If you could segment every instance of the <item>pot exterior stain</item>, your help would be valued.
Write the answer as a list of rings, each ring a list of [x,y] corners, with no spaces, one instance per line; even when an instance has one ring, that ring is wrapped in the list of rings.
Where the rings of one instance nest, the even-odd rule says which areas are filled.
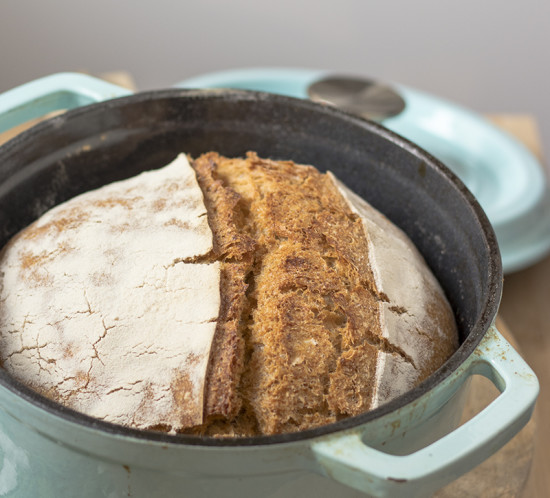
[[[128,481],[127,488],[127,496],[130,497],[134,495],[132,495],[131,484],[131,470],[129,466],[127,465],[123,465],[124,470],[127,472],[127,477]]]

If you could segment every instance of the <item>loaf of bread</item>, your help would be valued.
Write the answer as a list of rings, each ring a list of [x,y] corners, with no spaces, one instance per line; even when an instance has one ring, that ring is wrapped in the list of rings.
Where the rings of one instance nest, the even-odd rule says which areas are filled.
[[[416,248],[400,229],[328,173],[324,175],[313,167],[260,158],[253,152],[242,158],[225,158],[212,151],[191,161],[183,154],[167,166],[81,195],[50,210],[7,243],[0,256],[0,361],[9,374],[47,397],[92,417],[135,428],[217,436],[269,435],[308,429],[365,412],[411,389],[440,367],[459,345],[454,317],[443,291]]]

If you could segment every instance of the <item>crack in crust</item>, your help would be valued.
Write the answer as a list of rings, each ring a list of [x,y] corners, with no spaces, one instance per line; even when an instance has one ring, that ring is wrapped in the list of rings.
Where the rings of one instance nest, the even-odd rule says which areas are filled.
[[[147,172],[78,196],[51,209],[12,239],[0,254],[0,356],[3,366],[12,376],[50,398],[83,413],[117,423],[143,429],[152,424],[162,426],[171,431],[203,423],[203,388],[208,357],[220,305],[219,287],[220,265],[214,261],[211,265],[212,235],[207,222],[202,192],[186,159],[179,155],[175,161],[157,171]]]

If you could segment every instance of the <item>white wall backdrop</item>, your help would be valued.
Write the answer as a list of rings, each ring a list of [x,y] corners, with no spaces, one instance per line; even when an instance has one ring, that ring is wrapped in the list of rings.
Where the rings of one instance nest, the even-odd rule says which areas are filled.
[[[330,69],[367,75],[391,82],[398,82],[448,98],[481,112],[527,112],[537,116],[546,152],[550,154],[550,2],[543,0],[506,1],[498,0],[423,0],[409,1],[329,0],[275,0],[269,1],[226,0],[94,0],[86,2],[74,0],[0,0],[0,92],[31,79],[55,72],[82,69],[95,73],[123,69],[132,72],[140,89],[167,87],[187,77],[220,69],[257,66],[280,66]]]

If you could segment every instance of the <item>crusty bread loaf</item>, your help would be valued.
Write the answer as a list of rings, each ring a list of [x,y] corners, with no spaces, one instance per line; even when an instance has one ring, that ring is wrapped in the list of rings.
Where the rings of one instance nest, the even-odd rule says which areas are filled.
[[[273,434],[303,430],[362,413],[410,389],[436,370],[456,349],[458,342],[453,314],[441,288],[410,240],[383,216],[330,175],[289,161],[262,160],[252,152],[244,158],[229,159],[209,152],[187,164],[180,156],[177,173],[174,164],[147,175],[144,181],[128,180],[86,194],[54,209],[13,239],[1,254],[0,267],[4,273],[0,298],[0,356],[6,369],[38,391],[87,414],[133,427],[221,436]],[[143,239],[133,248],[106,261],[119,242],[108,242],[107,232],[124,231],[126,239],[145,233],[128,222],[137,209],[159,244]],[[125,306],[124,299],[112,302],[116,295],[150,285],[151,275],[155,275],[148,311],[154,330],[139,329],[144,313],[135,302],[129,311],[116,311]],[[124,371],[124,359],[96,347],[103,342],[136,351],[127,367],[136,375],[106,376],[110,361]],[[106,226],[95,248],[82,250],[77,241],[89,229],[95,238],[103,215],[117,220],[115,228]],[[166,292],[166,276],[154,273],[158,267],[179,269],[178,291],[200,287],[203,292]],[[141,249],[151,251],[142,260],[147,268],[129,283],[123,277]],[[93,259],[93,250],[99,254],[84,272],[65,272],[65,265],[79,254]],[[88,320],[82,344],[67,324],[75,317]],[[70,303],[65,287],[77,277],[84,300]],[[32,313],[16,299],[31,288],[35,294]],[[147,361],[142,374],[141,359],[153,354],[160,371],[151,373]],[[199,283],[182,281],[196,267],[202,271]],[[32,272],[49,279],[48,291],[31,276]],[[195,306],[192,320],[173,319]],[[114,215],[105,213],[114,206],[125,206]],[[52,301],[56,303],[54,314],[47,310]],[[70,259],[64,254],[71,240]],[[98,274],[104,283],[98,292]],[[91,304],[88,295],[100,296]],[[174,230],[167,239],[163,230]],[[127,318],[121,327],[119,314]],[[216,297],[205,297],[205,289]],[[39,323],[40,331],[28,323]]]

